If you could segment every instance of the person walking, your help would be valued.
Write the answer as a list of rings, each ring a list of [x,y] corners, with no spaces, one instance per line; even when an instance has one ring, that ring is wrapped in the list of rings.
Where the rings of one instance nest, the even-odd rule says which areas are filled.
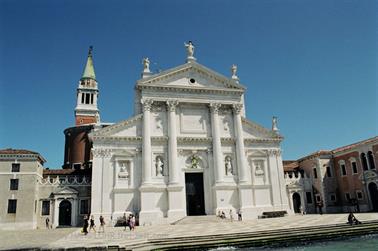
[[[322,215],[323,214],[322,210],[323,206],[323,200],[320,200],[319,204],[318,202],[319,214]]]
[[[135,218],[133,214],[132,213],[129,217],[129,227],[130,231],[134,231],[135,227]]]
[[[129,219],[126,215],[126,214],[125,212],[122,218],[122,220],[124,227],[124,232],[126,230],[128,225],[129,225]]]
[[[102,232],[105,232],[105,227],[104,229],[105,223],[104,219],[102,215],[100,215],[99,219],[100,223],[99,230],[99,233],[101,228]]]
[[[91,230],[92,228],[94,232],[96,232],[94,218],[93,214],[90,219],[89,233]]]
[[[229,212],[230,221],[233,222],[233,212],[231,208]]]
[[[48,216],[45,221],[46,227],[48,230],[50,227],[49,221],[50,222],[49,217]]]
[[[242,221],[242,213],[240,208],[237,213],[238,215],[238,221]]]
[[[88,234],[88,218],[85,214],[84,219],[83,228],[82,232],[86,235]]]

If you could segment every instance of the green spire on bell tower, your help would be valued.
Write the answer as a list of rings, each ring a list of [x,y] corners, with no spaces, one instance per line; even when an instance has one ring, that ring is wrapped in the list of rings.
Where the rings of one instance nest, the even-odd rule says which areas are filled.
[[[93,46],[90,46],[89,49],[87,61],[83,74],[81,79],[91,79],[96,80],[96,78],[94,68],[92,54]]]

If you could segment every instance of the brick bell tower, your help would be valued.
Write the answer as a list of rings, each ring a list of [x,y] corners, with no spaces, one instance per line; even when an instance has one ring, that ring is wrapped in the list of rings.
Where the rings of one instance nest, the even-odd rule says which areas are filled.
[[[79,85],[77,89],[77,104],[75,110],[75,124],[76,126],[80,125],[100,123],[100,117],[99,110],[97,106],[98,94],[99,94],[98,87],[98,82],[97,84],[94,68],[92,54],[93,47],[90,46],[88,54],[87,60],[83,74],[79,82]]]

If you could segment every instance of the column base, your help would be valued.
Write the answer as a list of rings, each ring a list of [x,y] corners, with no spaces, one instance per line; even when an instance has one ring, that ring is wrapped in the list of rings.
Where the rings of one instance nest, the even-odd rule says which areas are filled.
[[[185,198],[183,186],[176,184],[172,184],[167,187],[168,193],[168,207],[169,209],[167,214],[169,222],[173,222],[178,220],[186,216],[186,211]]]
[[[149,225],[153,225],[162,221],[163,217],[163,216],[162,212],[156,210],[146,211],[144,210],[139,213],[139,225],[142,226]]]

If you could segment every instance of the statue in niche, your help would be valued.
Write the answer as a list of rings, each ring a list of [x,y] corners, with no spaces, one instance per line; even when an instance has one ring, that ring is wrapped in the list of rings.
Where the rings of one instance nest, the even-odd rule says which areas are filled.
[[[163,127],[162,120],[160,116],[157,116],[155,119],[156,123],[156,127],[157,129],[161,129]]]
[[[156,159],[156,176],[160,177],[164,175],[163,173],[164,169],[164,164],[163,160],[161,156],[157,156]]]
[[[127,167],[125,162],[123,162],[120,167],[120,170],[118,176],[120,178],[128,178],[129,176],[129,174],[127,170]]]
[[[225,161],[225,169],[227,177],[228,175],[232,175],[233,174],[232,165],[231,157],[230,156],[226,156]]]
[[[263,167],[263,163],[259,161],[258,161],[256,162],[255,163],[255,175],[258,176],[263,176],[264,174]]]

